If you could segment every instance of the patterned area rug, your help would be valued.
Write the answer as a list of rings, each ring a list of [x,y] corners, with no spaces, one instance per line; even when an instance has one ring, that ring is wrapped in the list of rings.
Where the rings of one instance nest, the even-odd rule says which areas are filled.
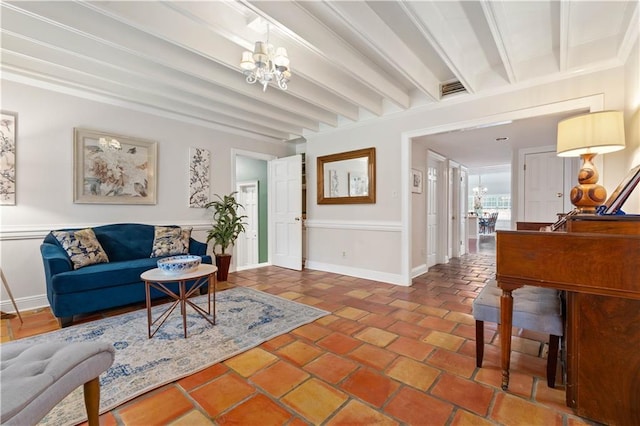
[[[47,341],[111,341],[116,349],[115,361],[110,369],[100,377],[101,389],[100,413],[108,411],[144,393],[189,375],[254,347],[268,340],[328,314],[328,312],[248,288],[233,288],[216,294],[216,326],[210,324],[188,307],[187,329],[188,339],[184,338],[182,320],[178,307],[151,340],[147,338],[147,318],[145,309],[56,331],[20,341],[40,342]],[[43,420],[41,424],[54,425],[75,424],[87,420],[81,386],[52,410]],[[200,296],[191,300],[206,308],[206,296]],[[164,305],[154,307],[154,319],[163,311]]]

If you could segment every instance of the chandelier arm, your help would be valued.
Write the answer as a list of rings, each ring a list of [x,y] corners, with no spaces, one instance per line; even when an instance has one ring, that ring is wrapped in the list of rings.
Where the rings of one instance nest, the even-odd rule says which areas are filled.
[[[255,74],[254,73],[250,73],[252,74],[247,75],[246,82],[250,84],[253,84],[257,82],[258,80]]]

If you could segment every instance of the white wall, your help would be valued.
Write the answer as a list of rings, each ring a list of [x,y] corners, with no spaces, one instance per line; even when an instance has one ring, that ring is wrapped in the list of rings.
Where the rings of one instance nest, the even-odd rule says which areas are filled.
[[[439,104],[364,122],[307,137],[308,201],[308,263],[310,267],[337,272],[345,271],[348,266],[350,272],[365,277],[378,276],[389,282],[408,285],[410,270],[415,259],[408,253],[414,247],[412,235],[422,230],[411,230],[410,214],[403,214],[403,208],[411,209],[410,199],[404,203],[400,196],[408,191],[410,168],[417,166],[426,169],[426,164],[413,163],[410,138],[437,128],[453,127],[458,123],[468,123],[532,108],[538,108],[568,100],[601,94],[604,99],[605,109],[623,109],[625,97],[625,68],[617,68],[589,75],[488,97],[478,95],[466,97],[464,104],[460,97]],[[373,146],[377,151],[377,204],[359,205],[317,205],[315,186],[316,180],[315,161],[318,156]],[[605,166],[603,185],[609,189],[615,188],[619,180],[613,173],[607,175],[606,170],[623,166],[623,154],[617,159],[611,159]],[[408,149],[408,161],[404,165],[401,157],[403,149]],[[389,240],[397,241],[400,245],[389,246]],[[365,250],[353,252],[357,248],[354,241]],[[341,256],[342,251],[348,251],[347,259]],[[408,148],[402,147],[403,139],[409,144]],[[337,232],[327,232],[327,228],[333,228]],[[514,199],[518,194],[512,193]]]
[[[281,156],[292,154],[294,148],[274,144],[128,109],[2,80],[1,109],[18,112],[17,159],[17,206],[0,206],[0,264],[21,310],[47,305],[43,268],[39,247],[43,237],[51,229],[124,222],[156,224],[173,224],[194,226],[194,238],[205,242],[209,219],[208,211],[188,207],[188,147],[206,148],[211,152],[211,193],[231,193],[231,148],[260,152]],[[158,193],[156,205],[105,205],[73,203],[73,127],[81,127],[158,141]],[[3,311],[13,311],[8,297],[3,290],[1,307]]]
[[[627,148],[621,155],[623,159],[626,158],[626,171],[640,163],[640,41],[635,44],[625,68],[625,132]],[[640,214],[640,184],[634,191],[623,207],[624,212]]]

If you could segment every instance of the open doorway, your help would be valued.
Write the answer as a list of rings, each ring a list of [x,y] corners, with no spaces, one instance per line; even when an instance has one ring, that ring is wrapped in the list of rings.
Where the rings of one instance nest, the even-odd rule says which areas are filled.
[[[516,220],[523,220],[525,206],[520,201],[525,191],[518,154],[527,148],[555,145],[557,121],[580,112],[602,110],[604,102],[602,95],[595,95],[582,98],[513,111],[464,122],[460,122],[407,132],[402,135],[401,155],[403,176],[407,176],[406,185],[403,189],[402,232],[404,260],[402,267],[402,282],[410,286],[412,271],[420,270],[420,265],[412,264],[411,252],[415,234],[421,237],[427,229],[414,229],[414,225],[421,222],[412,219],[413,210],[409,176],[412,167],[426,167],[427,163],[416,163],[414,156],[426,150],[432,150],[446,158],[472,169],[481,166],[493,166],[511,164],[511,180],[510,199],[518,202],[511,205],[509,228],[514,230]],[[439,245],[445,246],[445,253],[449,251],[449,231],[444,232],[444,239],[440,229],[435,231]],[[450,211],[436,218],[440,227],[450,227]],[[448,191],[439,192],[438,204],[449,205]],[[514,128],[513,136],[500,134],[510,127]],[[467,192],[475,185],[470,182],[467,186]],[[491,158],[492,162],[486,160]]]
[[[232,151],[233,175],[233,186],[238,193],[238,198],[244,206],[245,201],[249,201],[247,206],[250,210],[243,213],[250,216],[251,222],[246,232],[239,236],[236,246],[234,259],[235,263],[235,270],[242,270],[267,265],[268,261],[268,161],[275,157],[262,154],[243,151]]]

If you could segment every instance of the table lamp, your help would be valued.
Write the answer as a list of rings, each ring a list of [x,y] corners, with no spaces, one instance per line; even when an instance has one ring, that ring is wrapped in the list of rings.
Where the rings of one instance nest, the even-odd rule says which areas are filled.
[[[594,157],[598,154],[608,153],[624,149],[625,143],[623,114],[619,111],[604,111],[580,115],[568,118],[559,122],[557,130],[557,155],[561,157],[581,156],[583,163],[578,175],[578,185],[572,188],[570,195],[571,202],[578,209],[579,213],[588,214],[594,214],[597,207],[603,204],[606,199],[606,191],[604,187],[598,184],[599,174],[593,162]]]

